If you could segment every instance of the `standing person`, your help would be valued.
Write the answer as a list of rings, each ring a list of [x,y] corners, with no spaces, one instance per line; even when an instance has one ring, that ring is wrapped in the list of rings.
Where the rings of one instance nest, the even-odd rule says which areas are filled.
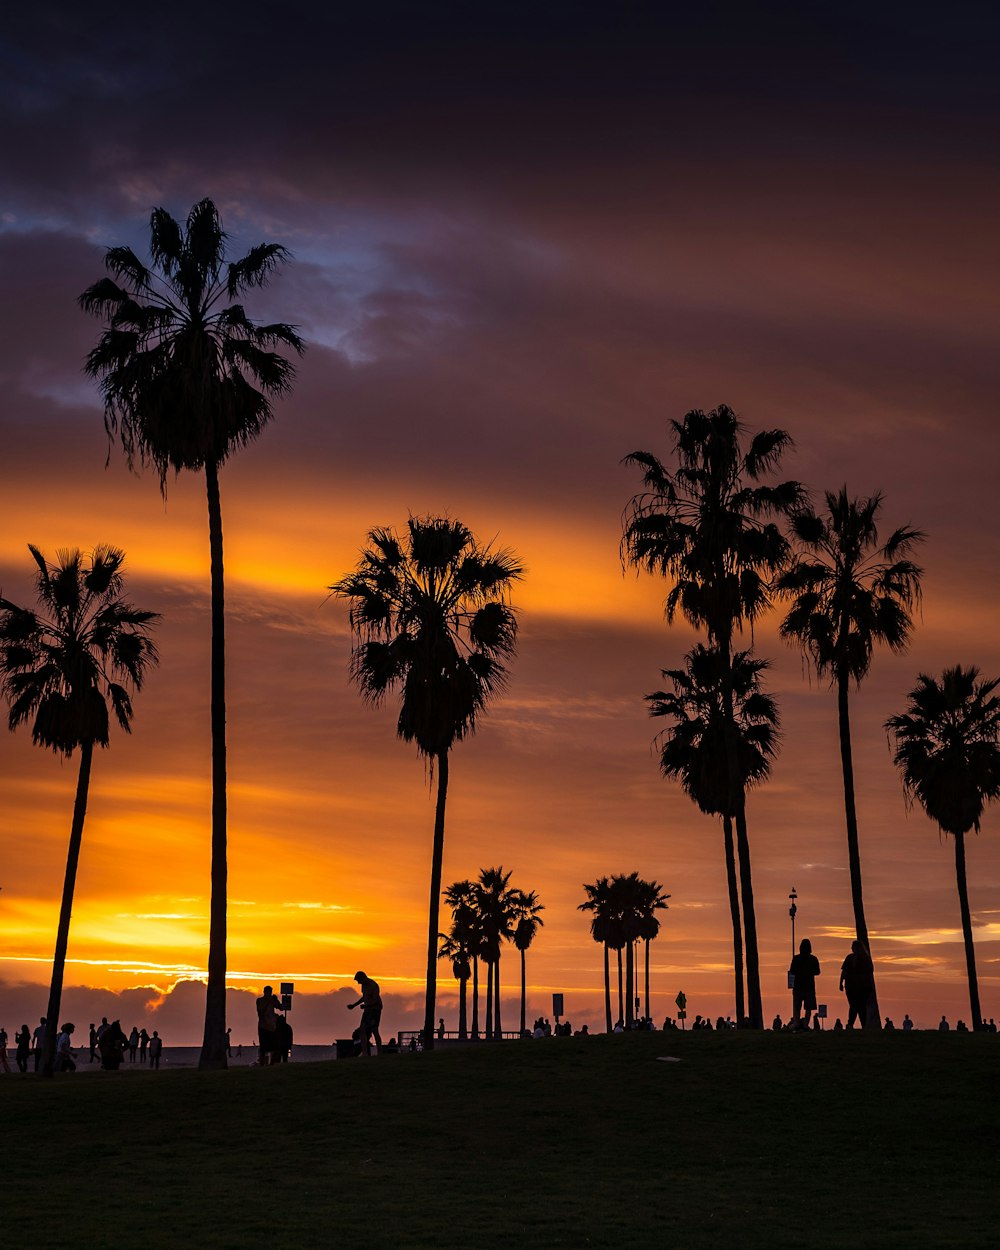
[[[262,1066],[267,1066],[280,1060],[278,1052],[278,1018],[277,1013],[281,1008],[281,1000],[275,995],[271,986],[265,985],[262,996],[256,1000],[256,1006],[258,1019],[259,1061]]]
[[[92,1022],[89,1026],[89,1062],[92,1063],[97,1059],[98,1035],[95,1024]]]
[[[27,1024],[24,1024],[19,1032],[15,1034],[16,1052],[16,1061],[19,1071],[23,1074],[27,1073],[28,1062],[31,1046],[31,1034]]]
[[[374,1036],[376,1051],[376,1056],[381,1052],[382,1043],[379,1028],[383,1006],[378,983],[368,977],[364,971],[360,970],[353,976],[361,991],[361,998],[348,1005],[349,1010],[359,1006],[363,1007],[360,1030],[364,1056],[370,1056],[370,1039]]]
[[[903,1031],[909,1033],[913,1028],[913,1022],[908,1013],[905,1013],[902,1025]]]
[[[950,1025],[945,1015],[942,1015],[941,1021],[939,1022],[938,1029],[939,1032],[945,1032],[950,1031]]]
[[[10,1069],[7,1054],[7,1050],[8,1034],[4,1028],[0,1025],[0,1068],[4,1072],[9,1073]]]
[[[158,1031],[154,1030],[152,1037],[149,1041],[149,1056],[151,1069],[159,1070],[160,1059],[162,1051],[162,1040],[159,1036]]]
[[[855,1020],[859,1020],[863,1030],[868,1022],[869,1001],[874,990],[874,975],[872,961],[865,945],[859,940],[854,940],[852,944],[851,952],[844,960],[841,968],[839,989],[845,992],[848,1000],[849,1010],[847,1028],[853,1029]]]
[[[805,937],[800,944],[799,953],[792,958],[788,972],[793,976],[793,1014],[792,1029],[797,1030],[802,1029],[809,1030],[812,1012],[816,1009],[815,979],[821,972],[819,962],[812,952],[811,941]],[[805,1009],[804,1024],[800,1017],[800,1012]]]
[[[63,1025],[57,1039],[56,1048],[55,1072],[76,1071],[76,1064],[73,1057],[71,1042],[72,1035],[75,1030],[75,1024],[68,1022]]]
[[[135,1064],[139,1040],[139,1030],[134,1024],[128,1038],[128,1046],[130,1062]]]
[[[34,1071],[38,1072],[41,1064],[41,1060],[44,1048],[44,1041],[47,1021],[45,1017],[40,1018],[39,1026],[33,1031]]]
[[[231,1034],[232,1030],[229,1026],[226,1030],[225,1039],[225,1043],[227,1058],[232,1058],[232,1051]]]
[[[150,1036],[144,1026],[139,1035],[139,1055],[140,1063],[145,1063],[147,1058],[147,1048],[150,1042]]]

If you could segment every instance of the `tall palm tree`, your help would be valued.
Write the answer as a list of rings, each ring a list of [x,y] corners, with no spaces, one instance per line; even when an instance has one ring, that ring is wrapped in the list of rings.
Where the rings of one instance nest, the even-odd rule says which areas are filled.
[[[733,834],[733,819],[745,818],[745,805],[731,810],[725,744],[727,727],[723,694],[727,677],[731,680],[733,715],[737,738],[737,762],[744,792],[767,779],[777,748],[779,719],[776,702],[761,689],[760,675],[770,666],[766,660],[754,659],[749,651],[734,652],[728,667],[717,649],[697,645],[686,657],[685,669],[662,671],[674,686],[671,692],[658,691],[646,696],[652,717],[670,717],[675,723],[659,736],[661,769],[666,777],[677,779],[702,812],[722,817],[731,919],[733,925],[736,1017],[740,1025],[745,1018],[741,929]]]
[[[796,508],[804,497],[801,485],[793,481],[767,485],[760,480],[777,466],[792,442],[784,430],[763,431],[749,437],[733,411],[724,404],[710,412],[690,411],[681,422],[672,422],[676,468],[670,469],[649,452],[636,451],[625,459],[643,470],[644,490],[632,498],[626,510],[622,549],[623,560],[637,568],[674,579],[666,600],[667,620],[671,623],[677,610],[696,628],[705,628],[709,642],[718,648],[728,670],[734,632],[752,624],[770,604],[770,584],[787,561],[789,546],[775,520]],[[743,820],[736,821],[751,1026],[764,1026],[749,845]],[[731,810],[740,811],[743,802],[732,713],[732,682],[727,676],[723,690],[724,713],[730,728],[724,740]]]
[[[592,917],[590,927],[592,939],[602,944],[604,960],[604,974],[606,1021],[606,1031],[610,1034],[613,1028],[611,1002],[609,953],[614,932],[614,921],[611,914],[611,886],[609,877],[604,877],[591,884],[583,883],[583,888],[587,896],[585,901],[578,906],[578,910],[591,912]]]
[[[524,1035],[526,1027],[526,952],[533,942],[538,930],[544,923],[539,913],[545,909],[539,901],[536,891],[525,892],[520,890],[515,893],[512,903],[514,915],[513,942],[520,954],[521,967],[520,1034]]]
[[[205,471],[210,543],[212,636],[211,657],[212,814],[210,933],[204,1036],[199,1067],[226,1067],[227,809],[223,533],[218,471],[234,452],[254,441],[272,416],[272,400],[290,390],[295,369],[276,347],[301,353],[304,344],[293,326],[283,323],[260,324],[249,318],[239,298],[262,285],[290,254],[280,244],[260,243],[235,262],[226,262],[226,236],[214,203],[206,198],[192,208],[183,227],[163,208],[154,209],[150,222],[150,265],[144,264],[128,246],[110,247],[104,260],[110,275],[89,287],[80,297],[81,307],[105,322],[98,343],[86,358],[86,373],[100,381],[109,438],[119,437],[129,466],[152,463],[164,494],[168,469]]]
[[[779,632],[802,647],[821,678],[827,677],[837,690],[840,746],[852,897],[857,937],[868,950],[872,949],[865,916],[849,710],[849,691],[852,680],[857,688],[869,672],[875,647],[881,645],[897,653],[905,652],[913,626],[912,610],[920,601],[922,569],[910,558],[915,546],[924,539],[924,534],[908,526],[897,529],[881,544],[877,522],[883,499],[879,493],[863,499],[849,498],[846,486],[836,494],[827,491],[825,514],[806,506],[790,518],[798,549],[794,562],[777,578],[776,589],[793,602]],[[881,1017],[874,987],[867,1017],[872,1027],[880,1028]]]
[[[89,791],[94,746],[109,746],[110,708],[121,729],[130,733],[133,714],[132,693],[141,689],[147,669],[157,662],[157,652],[149,633],[160,615],[136,608],[124,599],[123,551],[101,544],[88,557],[75,550],[58,552],[56,563],[50,565],[37,547],[28,546],[37,568],[35,580],[39,611],[25,609],[0,596],[0,687],[9,705],[9,729],[31,720],[33,742],[68,758],[79,746],[80,760],[43,1042],[43,1074],[51,1076],[76,878]]]
[[[512,552],[479,545],[470,531],[459,522],[443,518],[410,518],[404,538],[390,528],[372,529],[356,570],[328,588],[350,603],[350,621],[355,640],[350,671],[365,701],[379,706],[390,692],[400,693],[397,733],[431,763],[438,773],[429,910],[424,1032],[424,1046],[433,1047],[438,922],[450,750],[474,731],[489,702],[505,689],[508,662],[515,652],[517,621],[509,602],[510,587],[521,577],[522,567]]]
[[[956,873],[965,949],[973,1028],[981,1028],[982,1022],[965,865],[965,835],[973,828],[978,834],[985,804],[1000,797],[1000,697],[996,693],[1000,680],[982,681],[977,667],[945,669],[940,680],[921,674],[910,695],[906,712],[888,719],[885,726],[895,738],[894,762],[901,771],[904,790],[911,802],[915,798],[941,830],[954,836]]]
[[[459,1040],[467,1040],[468,1034],[467,1005],[467,983],[474,969],[478,945],[478,920],[475,909],[475,898],[473,882],[466,880],[452,883],[444,891],[445,900],[452,910],[452,921],[448,935],[441,935],[443,939],[438,958],[448,958],[452,960],[453,973],[460,984]],[[478,1030],[477,1004],[474,998],[473,1026],[474,1036]],[[477,994],[478,988],[477,984],[474,989]]]

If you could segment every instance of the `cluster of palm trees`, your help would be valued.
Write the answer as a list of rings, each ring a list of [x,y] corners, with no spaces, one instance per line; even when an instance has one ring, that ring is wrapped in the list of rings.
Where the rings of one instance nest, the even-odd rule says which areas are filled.
[[[857,938],[871,950],[864,901],[851,741],[850,690],[867,676],[877,647],[906,651],[920,599],[922,570],[912,557],[925,535],[910,526],[898,527],[883,542],[878,531],[883,497],[851,498],[846,488],[825,494],[825,507],[816,510],[800,482],[768,482],[792,441],[782,429],[749,433],[725,405],[707,413],[696,409],[672,424],[674,462],[668,466],[649,452],[635,451],[625,461],[643,469],[643,487],[626,509],[622,548],[624,563],[672,580],[665,607],[668,623],[680,613],[707,637],[685,656],[685,668],[663,670],[672,687],[647,695],[651,714],[671,722],[658,738],[662,772],[680,783],[701,811],[721,819],[733,931],[736,1018],[760,1029],[763,1020],[746,804],[747,792],[766,781],[778,747],[778,705],[761,684],[769,662],[734,646],[735,635],[753,627],[781,599],[790,603],[779,634],[801,648],[818,675],[836,689],[850,878]],[[964,834],[978,827],[984,804],[1000,795],[1000,709],[993,682],[979,680],[978,669],[949,668],[940,681],[922,674],[905,713],[885,723],[896,739],[895,757],[907,795],[918,800],[943,831],[953,833],[973,1023],[981,1025],[965,874]],[[878,1028],[880,1017],[875,991],[867,1018]]]
[[[487,973],[485,1027],[484,1036],[489,1039],[502,1037],[500,982],[500,965],[504,942],[512,943],[520,954],[521,989],[520,1004],[520,1034],[524,1036],[526,1025],[526,953],[544,922],[540,914],[544,909],[535,891],[524,891],[510,885],[511,872],[496,867],[481,870],[477,879],[456,881],[445,888],[444,897],[451,911],[451,923],[447,933],[441,933],[438,958],[450,960],[454,977],[459,983],[459,1040],[479,1039],[479,965],[485,965]],[[468,985],[472,981],[471,1035],[467,1007]]]
[[[799,482],[766,482],[791,442],[786,432],[772,429],[749,437],[731,409],[724,406],[673,422],[675,465],[642,451],[625,458],[643,470],[644,486],[627,507],[621,555],[627,564],[672,579],[666,603],[668,622],[679,612],[706,636],[677,669],[663,670],[672,687],[648,695],[651,714],[670,722],[659,738],[661,769],[722,824],[733,929],[737,1019],[763,1024],[746,798],[768,775],[778,742],[778,709],[761,684],[768,663],[734,642],[782,597],[791,603],[780,634],[798,645],[837,691],[849,864],[858,938],[868,946],[851,749],[849,691],[867,675],[876,648],[906,649],[922,573],[911,557],[923,534],[906,526],[879,541],[880,496],[852,500],[844,488],[816,512]],[[193,207],[183,226],[161,207],[151,214],[148,265],[126,246],[107,250],[107,275],[80,296],[81,307],[104,322],[84,368],[101,386],[108,439],[119,440],[129,466],[153,466],[164,493],[169,470],[205,472],[211,572],[211,899],[205,1022],[200,1067],[226,1065],[227,822],[224,573],[220,470],[235,451],[258,438],[295,376],[284,350],[301,354],[304,343],[292,324],[254,322],[240,301],[289,257],[279,244],[262,243],[230,263],[217,207],[207,198]],[[465,999],[466,966],[473,975],[473,1033],[478,1030],[478,963],[487,965],[487,1036],[500,1032],[500,951],[511,939],[522,954],[522,1030],[524,1026],[524,956],[541,922],[537,896],[513,889],[499,867],[447,888],[453,926],[439,952],[439,912],[450,755],[504,689],[517,638],[517,619],[509,598],[524,569],[514,552],[481,542],[459,521],[445,517],[410,518],[404,531],[372,529],[356,569],[329,588],[350,605],[353,679],[367,703],[398,697],[397,733],[429,763],[437,785],[429,904],[424,1038],[433,1045],[437,961],[451,957]],[[67,757],[80,749],[80,768],[49,999],[46,1070],[50,1069],[94,745],[107,746],[111,718],[130,730],[133,695],[158,657],[150,633],[158,618],[125,600],[122,551],[98,545],[88,557],[68,550],[51,563],[35,548],[37,611],[0,599],[0,689],[8,701],[11,730],[31,720],[33,741]],[[980,1023],[963,841],[1000,790],[1000,714],[995,683],[957,666],[938,681],[922,674],[905,713],[888,721],[906,790],[954,840],[974,1021]],[[594,938],[605,945],[606,1018],[612,1027],[608,951],[619,952],[619,1015],[632,1022],[635,940],[645,940],[648,1015],[648,946],[667,895],[634,873],[586,886]],[[622,1004],[621,950],[627,953]]]
[[[650,1019],[649,947],[660,931],[660,922],[655,912],[667,909],[669,896],[658,882],[644,880],[634,872],[601,878],[591,884],[584,883],[585,899],[578,909],[592,913],[591,936],[603,946],[606,1029],[609,1034],[613,1028],[609,954],[612,949],[617,953],[618,987],[618,1019],[628,1029],[635,1023],[634,1006],[638,999],[635,945],[641,940],[644,944],[645,966],[645,988],[644,1015]],[[625,954],[625,974],[623,983],[622,950]]]

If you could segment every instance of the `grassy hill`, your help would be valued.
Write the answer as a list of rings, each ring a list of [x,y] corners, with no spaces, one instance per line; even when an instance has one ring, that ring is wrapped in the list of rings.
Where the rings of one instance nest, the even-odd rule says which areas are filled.
[[[0,1106],[6,1131],[4,1228],[7,1244],[171,1247],[196,1244],[214,1250],[272,1247],[468,1247],[658,1245],[772,1247],[994,1247],[999,1244],[997,1186],[1000,1144],[996,1102],[1000,1040],[990,1035],[654,1034],[512,1043],[363,1060],[212,1073],[135,1071],[42,1079],[0,1078]]]

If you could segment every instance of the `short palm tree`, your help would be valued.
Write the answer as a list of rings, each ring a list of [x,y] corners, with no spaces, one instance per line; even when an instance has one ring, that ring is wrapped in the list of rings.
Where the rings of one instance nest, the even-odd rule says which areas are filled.
[[[697,645],[686,657],[685,669],[663,671],[662,675],[670,680],[674,689],[646,695],[652,717],[668,717],[675,723],[658,737],[663,775],[680,781],[685,791],[703,812],[722,817],[730,909],[733,928],[736,1020],[741,1024],[744,1018],[742,941],[732,820],[745,820],[745,803],[731,809],[725,749],[727,722],[723,695],[727,676],[725,661],[718,649]],[[733,653],[728,669],[737,742],[736,753],[743,792],[767,780],[777,748],[779,719],[775,701],[762,690],[760,676],[769,666],[766,660],[754,659],[749,651]]]
[[[676,468],[670,469],[649,452],[635,451],[625,460],[642,468],[644,489],[627,505],[622,545],[623,560],[637,568],[674,580],[666,601],[667,620],[672,621],[678,609],[693,626],[706,629],[709,642],[720,650],[727,671],[734,633],[755,621],[770,604],[770,584],[787,561],[789,545],[775,521],[800,505],[804,492],[798,482],[764,483],[762,477],[777,467],[791,440],[784,430],[762,431],[749,438],[733,410],[724,405],[708,413],[695,409],[673,425]],[[737,847],[739,859],[750,1020],[754,1028],[763,1027],[763,1013],[749,843],[737,822]],[[731,810],[736,811],[743,803],[734,727],[724,741]],[[732,723],[732,685],[727,676],[722,692],[726,722]]]
[[[519,892],[510,886],[511,871],[499,867],[482,870],[476,883],[476,911],[481,932],[481,953],[487,968],[487,996],[486,1037],[502,1039],[500,981],[500,965],[503,943],[512,938],[515,920],[515,901]]]
[[[183,228],[163,207],[153,210],[150,223],[150,264],[146,266],[128,246],[109,248],[104,261],[111,275],[90,286],[79,299],[82,309],[103,319],[104,329],[86,360],[86,373],[100,381],[109,438],[119,437],[129,465],[152,463],[164,494],[168,469],[205,472],[210,542],[212,637],[211,657],[212,823],[210,936],[204,1037],[199,1067],[226,1067],[227,804],[223,538],[219,470],[234,452],[256,440],[272,416],[272,400],[290,390],[294,367],[275,347],[301,353],[304,344],[293,326],[283,323],[260,324],[250,318],[240,300],[246,292],[262,286],[290,254],[279,244],[261,243],[235,262],[226,262],[226,236],[214,203],[206,198],[193,207]]]
[[[906,712],[887,719],[886,726],[895,739],[894,761],[901,772],[905,792],[910,801],[916,799],[941,830],[954,836],[956,870],[973,1026],[980,1029],[982,1022],[965,864],[965,835],[973,828],[978,834],[985,804],[1000,797],[1000,696],[996,695],[1000,680],[982,681],[977,667],[946,669],[939,680],[921,673],[917,685],[910,693]]]
[[[122,730],[130,732],[133,713],[132,694],[141,689],[146,672],[158,659],[150,632],[159,614],[135,608],[123,598],[123,551],[103,544],[86,557],[76,550],[58,552],[56,564],[49,564],[36,546],[28,547],[37,567],[35,578],[39,611],[23,608],[0,597],[0,688],[8,702],[10,730],[31,720],[33,742],[68,758],[79,747],[80,761],[43,1043],[42,1073],[51,1076],[76,878],[89,791],[94,746],[109,746],[110,709]]]
[[[593,940],[603,946],[606,1020],[606,1030],[610,1035],[613,1027],[611,1002],[609,953],[615,936],[616,921],[611,912],[611,885],[609,877],[604,877],[591,884],[583,883],[583,888],[587,896],[584,902],[578,906],[578,910],[591,912],[590,930]]]
[[[828,491],[823,515],[806,506],[791,516],[791,528],[798,547],[794,562],[777,578],[776,589],[793,603],[781,627],[782,636],[799,644],[810,658],[820,678],[827,677],[837,691],[840,742],[851,887],[857,939],[872,950],[865,916],[849,710],[849,691],[852,680],[857,688],[869,672],[875,647],[884,646],[897,653],[905,652],[913,626],[912,611],[919,603],[922,570],[910,559],[914,548],[925,536],[909,526],[897,529],[881,544],[877,522],[883,499],[879,493],[864,499],[849,498],[845,485],[837,494]],[[874,989],[873,1002],[867,1014],[872,1027],[879,1028],[881,1017]]]
[[[523,571],[513,553],[478,544],[470,531],[460,522],[442,518],[410,518],[405,538],[388,528],[372,530],[357,568],[328,589],[350,603],[350,621],[355,638],[350,673],[366,701],[379,706],[391,692],[399,692],[398,736],[417,747],[437,772],[437,790],[429,908],[424,1045],[433,1046],[438,923],[450,750],[473,732],[489,703],[506,688],[507,663],[516,650],[517,619],[508,599],[511,588]]]
[[[467,1040],[468,1034],[467,999],[467,986],[470,976],[474,976],[477,962],[478,935],[478,921],[475,909],[474,885],[470,880],[453,883],[444,889],[444,897],[452,912],[452,922],[447,935],[441,935],[443,939],[438,958],[449,958],[452,962],[453,974],[460,984],[459,1040]],[[478,982],[477,977],[474,986],[473,1025],[474,1036],[478,1031],[477,1006]]]
[[[659,935],[661,924],[655,913],[668,908],[667,900],[671,896],[664,892],[662,886],[654,880],[641,882],[640,897],[639,920],[637,928],[638,936],[644,943],[644,973],[645,1003],[644,1014],[651,1019],[650,1002],[650,942]]]
[[[536,891],[516,891],[512,903],[514,914],[513,940],[516,948],[520,953],[521,967],[520,1034],[524,1035],[526,1028],[526,952],[531,945],[539,928],[545,924],[540,914],[545,908],[539,901]]]

